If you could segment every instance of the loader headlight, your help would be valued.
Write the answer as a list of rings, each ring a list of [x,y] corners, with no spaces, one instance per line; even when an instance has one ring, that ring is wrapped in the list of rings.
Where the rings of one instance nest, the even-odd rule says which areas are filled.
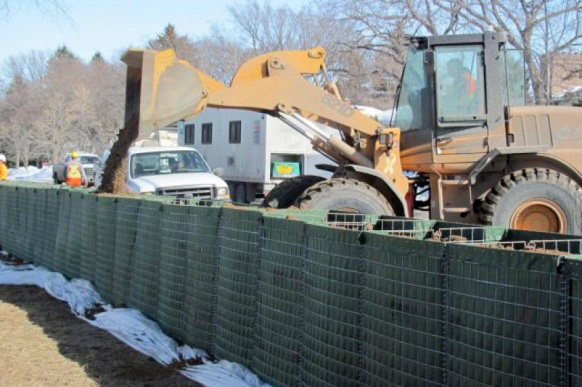
[[[217,188],[217,195],[216,199],[221,200],[230,199],[229,191],[227,187],[221,187]]]

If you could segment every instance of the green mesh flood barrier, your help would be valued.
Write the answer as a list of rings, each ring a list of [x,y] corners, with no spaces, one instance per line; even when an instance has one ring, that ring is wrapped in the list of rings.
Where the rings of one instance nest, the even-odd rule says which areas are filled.
[[[114,257],[112,279],[112,301],[115,306],[126,306],[128,299],[131,282],[133,259],[133,254],[137,232],[139,211],[141,204],[140,200],[132,198],[117,197],[115,218],[116,220],[115,230]]]
[[[222,209],[214,206],[205,206],[203,207],[190,207],[190,215],[191,229],[187,239],[186,257],[187,261],[187,270],[186,295],[184,308],[186,321],[186,336],[184,341],[188,344],[211,353],[212,351],[217,291],[218,264],[219,226]]]
[[[152,319],[156,320],[157,316],[159,285],[160,237],[160,223],[163,205],[157,201],[144,200],[141,205],[138,220],[136,237],[134,249],[131,281],[128,302],[128,306],[139,309],[143,314]]]
[[[517,385],[534,384],[539,386],[559,384],[560,370],[559,348],[556,344],[560,342],[560,290],[557,269],[557,259],[550,256],[518,251],[488,249],[463,245],[449,245],[447,251],[447,259],[450,263],[447,290],[447,338],[449,342],[448,383],[456,385]]]
[[[46,206],[44,220],[43,224],[44,224],[45,239],[43,245],[43,266],[44,266],[51,270],[55,269],[54,263],[56,240],[58,231],[59,213],[59,190],[53,189],[46,191]]]
[[[305,261],[304,222],[266,216],[264,220],[264,233],[261,245],[261,256],[259,269],[258,304],[254,353],[252,362],[253,368],[262,379],[273,385],[300,385],[300,364],[303,315],[303,266]]]
[[[95,283],[97,251],[96,253],[97,243],[97,196],[93,195],[86,195],[82,201],[82,213],[83,223],[81,229],[81,249],[80,272],[80,277]]]
[[[157,317],[162,329],[183,343],[187,336],[187,321],[185,313],[185,305],[187,274],[187,251],[189,247],[188,239],[192,229],[192,223],[190,217],[190,208],[186,206],[180,206],[166,205],[161,220],[161,240],[159,270],[159,295]]]
[[[84,194],[79,191],[71,191],[70,196],[70,201],[67,243],[68,246],[67,251],[64,274],[70,278],[79,278],[81,274],[81,253],[82,241],[81,232],[83,224],[83,206]]]
[[[483,386],[511,385],[562,386],[582,384],[582,260],[582,237],[519,231],[444,222],[333,213],[328,211],[260,210],[253,207],[231,208],[222,202],[102,196],[79,190],[0,182],[0,243],[9,253],[69,276],[91,280],[104,298],[117,306],[133,306],[157,322],[177,340],[208,351],[218,359],[226,359],[247,365],[265,381],[278,386],[394,385]]]
[[[55,250],[53,262],[54,270],[66,275],[67,267],[66,268],[67,260],[70,223],[71,203],[70,190],[66,189],[61,189],[58,193],[58,215],[57,232],[55,244]]]
[[[8,218],[8,210],[9,186],[0,183],[0,245],[5,250],[9,247],[7,246],[8,240],[8,230],[9,224],[7,220]]]
[[[444,283],[443,260],[444,244],[436,242],[394,237],[373,233],[364,233],[364,270],[362,301],[362,382],[366,385],[440,385],[444,379],[442,367],[444,361],[443,318],[443,287]]]
[[[47,189],[39,188],[34,190],[35,192],[32,210],[34,212],[31,242],[32,244],[32,259],[35,264],[42,266],[44,265],[43,246],[44,246],[46,233],[45,222],[47,203],[46,204],[47,193]],[[0,206],[2,205],[0,200]]]
[[[25,225],[21,231],[23,232],[21,241],[22,245],[21,256],[33,262],[34,262],[34,246],[33,241],[35,220],[34,205],[36,193],[34,188],[27,188],[21,196],[22,202],[20,208],[25,221]]]
[[[106,302],[112,302],[114,261],[115,255],[116,216],[116,198],[108,196],[99,196],[96,206],[96,236],[95,271],[95,286]]]
[[[239,210],[223,207],[220,231],[220,257],[219,272],[217,284],[216,321],[213,353],[220,358],[228,358],[247,365],[251,361],[254,343],[254,333],[257,308],[257,271],[259,262],[259,241],[261,226],[262,212],[257,210]]]
[[[355,231],[336,229],[315,225],[307,225],[305,230],[307,249],[304,278],[304,312],[303,339],[304,347],[303,382],[310,386],[331,386],[356,384],[359,376],[361,329],[359,315],[361,304],[362,259],[359,239],[360,233]]]

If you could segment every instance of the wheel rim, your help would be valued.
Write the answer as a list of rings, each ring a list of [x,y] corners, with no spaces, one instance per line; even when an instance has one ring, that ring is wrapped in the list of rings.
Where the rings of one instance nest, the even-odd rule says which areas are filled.
[[[566,216],[560,207],[555,203],[545,199],[534,199],[522,203],[514,212],[511,218],[510,227],[516,229],[536,231],[562,233],[566,232],[567,226]]]

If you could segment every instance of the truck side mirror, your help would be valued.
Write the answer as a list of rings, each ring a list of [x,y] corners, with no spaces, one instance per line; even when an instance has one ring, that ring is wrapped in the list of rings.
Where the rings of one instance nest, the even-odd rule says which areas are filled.
[[[212,172],[216,175],[220,177],[224,175],[224,169],[220,167],[212,169]]]

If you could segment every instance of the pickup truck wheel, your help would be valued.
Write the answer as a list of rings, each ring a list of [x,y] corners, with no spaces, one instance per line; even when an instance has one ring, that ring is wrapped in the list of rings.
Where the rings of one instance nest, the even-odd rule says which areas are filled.
[[[480,213],[480,220],[484,223],[496,226],[535,231],[565,233],[578,235],[582,233],[582,190],[578,184],[565,175],[553,170],[528,168],[523,170],[514,172],[506,176],[489,192],[481,206]]]
[[[324,209],[352,213],[387,215],[394,215],[394,211],[392,207],[385,197],[377,190],[371,186],[358,180],[343,178],[332,178],[332,179],[319,182],[308,189],[297,199],[297,205],[303,209]]]
[[[293,205],[298,197],[307,189],[313,185],[324,180],[322,177],[310,175],[304,175],[285,180],[273,188],[265,198],[261,205],[262,207],[275,208],[287,208]]]

